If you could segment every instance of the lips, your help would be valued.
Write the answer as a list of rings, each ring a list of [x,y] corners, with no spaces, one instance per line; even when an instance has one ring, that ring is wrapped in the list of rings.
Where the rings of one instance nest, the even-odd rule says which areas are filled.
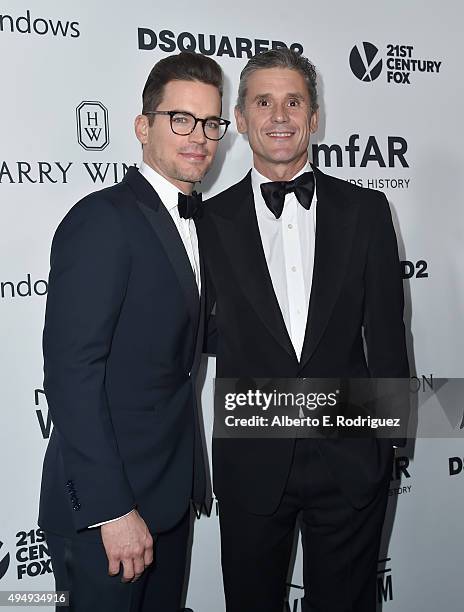
[[[187,159],[195,161],[204,161],[207,157],[207,153],[203,151],[194,150],[192,151],[187,150],[187,151],[183,150],[185,151],[179,151],[179,155]]]
[[[285,131],[287,132],[281,131],[273,131],[271,132],[266,132],[266,135],[269,137],[278,139],[289,138],[293,136],[295,132]]]

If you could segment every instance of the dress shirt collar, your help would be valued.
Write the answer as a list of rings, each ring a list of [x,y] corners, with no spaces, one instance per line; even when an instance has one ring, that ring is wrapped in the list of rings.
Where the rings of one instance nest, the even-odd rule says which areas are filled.
[[[178,206],[178,194],[180,193],[179,189],[147,164],[142,161],[139,170],[144,177],[152,186],[167,209],[170,211]]]
[[[260,184],[267,182],[271,182],[271,180],[260,173],[253,166],[251,173],[251,178],[253,190],[257,190],[260,191]],[[289,180],[293,180],[302,174],[306,172],[313,172],[312,168],[308,160],[304,167]]]
[[[275,215],[267,207],[261,192],[260,185],[266,182],[270,182],[270,179],[261,174],[253,166],[251,173],[251,181],[257,214],[262,217],[267,218],[271,221],[277,222],[281,222],[282,216],[280,219],[276,219]],[[291,180],[296,178],[306,172],[313,172],[312,168],[308,160],[306,164]],[[312,209],[315,214],[315,208],[314,203],[317,201],[316,196],[316,186],[315,186]]]

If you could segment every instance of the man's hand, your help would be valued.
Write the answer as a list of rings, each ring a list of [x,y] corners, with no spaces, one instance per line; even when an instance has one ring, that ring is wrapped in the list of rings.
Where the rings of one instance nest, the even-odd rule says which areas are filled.
[[[101,536],[109,563],[108,573],[113,576],[119,573],[121,562],[123,565],[123,582],[135,581],[140,577],[146,567],[153,563],[153,539],[144,521],[135,509],[127,515],[119,519],[101,526]]]

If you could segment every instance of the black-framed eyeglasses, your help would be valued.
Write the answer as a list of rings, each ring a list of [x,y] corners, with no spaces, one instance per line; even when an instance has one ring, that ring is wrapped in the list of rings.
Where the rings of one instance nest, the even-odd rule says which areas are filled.
[[[189,135],[195,130],[197,123],[201,123],[204,135],[207,139],[215,141],[222,139],[225,134],[230,123],[228,120],[218,117],[209,117],[202,119],[196,117],[189,112],[172,110],[174,111],[149,111],[142,113],[145,115],[166,115],[170,117],[170,123],[173,133],[180,135]]]

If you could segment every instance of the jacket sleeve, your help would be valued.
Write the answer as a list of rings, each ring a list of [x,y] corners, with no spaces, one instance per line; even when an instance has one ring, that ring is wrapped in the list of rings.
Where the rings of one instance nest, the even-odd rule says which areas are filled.
[[[70,211],[58,228],[52,244],[51,263],[43,340],[44,364],[44,387],[53,423],[60,440],[65,476],[62,486],[71,496],[71,505],[76,530],[123,515],[135,507],[133,495],[125,474],[115,438],[105,390],[105,370],[114,332],[124,299],[130,268],[130,253],[124,238],[119,214],[109,201],[94,195],[83,200]]]
[[[397,242],[388,201],[384,194],[375,192],[378,199],[371,204],[375,207],[373,225],[369,243],[365,277],[365,297],[364,330],[367,352],[368,366],[371,377],[378,379],[391,379],[378,382],[379,399],[384,398],[379,403],[380,410],[387,408],[393,416],[401,417],[401,430],[398,437],[391,440],[395,446],[404,446],[409,410],[409,368],[403,319],[404,301],[402,276],[398,253]],[[388,398],[388,406],[384,399]]]

